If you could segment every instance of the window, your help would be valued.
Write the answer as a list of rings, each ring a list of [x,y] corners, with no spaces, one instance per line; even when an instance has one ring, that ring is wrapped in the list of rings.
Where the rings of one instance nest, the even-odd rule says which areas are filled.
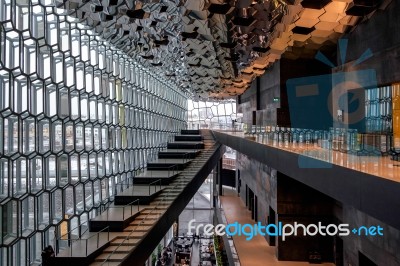
[[[186,127],[186,95],[160,75],[143,67],[133,59],[69,17],[62,15],[64,11],[54,8],[51,0],[30,0],[24,1],[0,0],[0,43],[2,48],[0,55],[0,175],[0,229],[0,265],[25,265],[40,260],[40,251],[47,245],[51,244],[55,232],[58,236],[84,222],[113,199],[114,185],[124,179],[132,179],[136,170],[145,166],[147,155],[166,145],[167,137]]]

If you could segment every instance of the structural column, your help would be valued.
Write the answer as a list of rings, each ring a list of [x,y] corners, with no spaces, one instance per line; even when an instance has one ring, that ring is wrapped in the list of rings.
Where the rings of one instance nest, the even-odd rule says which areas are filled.
[[[218,194],[217,185],[219,180],[218,177],[218,164],[214,169],[212,173],[213,179],[212,185],[213,185],[212,189],[213,201],[213,207],[216,208],[217,206],[218,198]]]
[[[219,194],[217,195],[222,196],[223,196],[223,191],[221,175],[222,171],[222,158],[220,158],[218,163],[217,166],[217,172],[218,186],[219,186],[218,190]]]

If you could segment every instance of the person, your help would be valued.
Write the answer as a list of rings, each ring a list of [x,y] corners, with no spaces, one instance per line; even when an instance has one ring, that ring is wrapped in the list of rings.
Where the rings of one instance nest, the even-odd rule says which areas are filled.
[[[47,248],[49,252],[49,257],[55,257],[55,253],[53,248],[50,244]]]
[[[235,131],[236,131],[235,128],[235,123],[238,121],[236,119],[232,119],[232,130]]]
[[[45,247],[45,248],[41,253],[42,261],[42,265],[46,266],[47,265],[49,264],[48,259],[47,253],[48,255],[47,247]]]
[[[167,249],[168,259],[168,263],[172,258],[172,250],[168,245]]]
[[[49,246],[45,247],[41,254],[42,260],[42,265],[45,266],[50,265],[50,259],[51,257],[55,257],[55,253],[52,246],[50,244]]]

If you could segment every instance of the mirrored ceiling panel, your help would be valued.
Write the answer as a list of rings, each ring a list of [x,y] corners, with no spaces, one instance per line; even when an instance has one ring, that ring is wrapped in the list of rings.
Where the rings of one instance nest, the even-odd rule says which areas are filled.
[[[185,91],[189,92],[197,98],[230,98],[243,93],[255,77],[263,74],[268,67],[283,56],[294,59],[302,57],[313,57],[318,50],[329,47],[333,47],[339,38],[359,23],[370,18],[377,10],[385,8],[392,0],[233,0],[229,1],[217,0],[54,0],[56,7],[65,9],[69,15],[77,18],[85,25],[92,28],[106,40],[115,46],[123,50],[146,67],[151,67],[158,73],[167,77]]]

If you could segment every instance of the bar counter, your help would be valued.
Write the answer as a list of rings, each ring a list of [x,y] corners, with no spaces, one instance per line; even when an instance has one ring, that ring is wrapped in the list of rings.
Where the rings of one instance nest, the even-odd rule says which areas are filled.
[[[312,144],[294,145],[290,143],[285,147],[284,143],[275,144],[271,141],[267,142],[261,138],[252,137],[241,132],[221,131],[213,131],[217,141],[268,166],[331,197],[344,204],[348,204],[400,230],[400,162],[390,160],[390,157],[374,156],[359,156],[336,151],[323,149]]]

